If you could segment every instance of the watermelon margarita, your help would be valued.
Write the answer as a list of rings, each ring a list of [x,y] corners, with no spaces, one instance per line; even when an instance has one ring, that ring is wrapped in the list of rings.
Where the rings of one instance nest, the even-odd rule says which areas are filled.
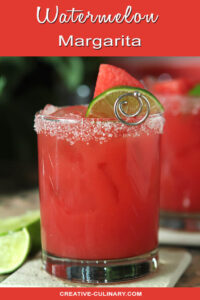
[[[188,230],[200,230],[198,223],[200,212],[200,184],[199,186],[200,171],[200,97],[189,96],[188,92],[191,88],[192,84],[182,78],[177,80],[171,80],[164,82],[156,83],[152,88],[157,95],[158,99],[161,101],[165,108],[165,117],[166,121],[164,133],[162,138],[161,191],[161,209],[166,217],[163,216],[162,221],[164,225],[187,229]],[[179,223],[177,217],[181,218]]]
[[[159,173],[160,169],[159,156],[160,135],[163,129],[163,117],[160,113],[151,114],[145,122],[136,126],[129,126],[117,121],[117,119],[86,117],[87,106],[75,106],[58,108],[48,104],[43,110],[36,114],[35,127],[38,137],[39,178],[41,213],[43,258],[45,269],[50,273],[60,277],[83,282],[113,282],[133,279],[141,276],[157,268],[157,260],[159,204]]]
[[[45,115],[45,110],[36,116],[35,126],[38,134],[39,174],[43,249],[51,255],[58,257],[85,260],[106,260],[127,258],[142,255],[156,249],[158,242],[157,238],[159,205],[159,148],[160,134],[162,130],[163,120],[161,116],[151,116],[144,124],[137,127],[129,127],[120,123],[108,122],[101,120],[96,121],[84,118],[86,107],[82,106],[77,106],[58,109],[54,114]]]

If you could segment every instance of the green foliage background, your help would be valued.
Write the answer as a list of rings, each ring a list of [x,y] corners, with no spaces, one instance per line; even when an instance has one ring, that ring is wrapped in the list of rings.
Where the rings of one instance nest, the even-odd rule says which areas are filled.
[[[37,150],[36,135],[33,129],[34,114],[48,103],[60,106],[81,103],[82,100],[77,97],[76,90],[80,84],[87,84],[91,89],[91,98],[95,82],[99,64],[101,60],[97,58],[61,57],[40,57],[36,58],[26,57],[0,57],[0,120],[1,136],[0,159],[0,189],[5,187],[5,183],[12,187],[11,181],[18,181],[19,186],[27,183],[31,180],[30,184],[36,184],[35,166],[37,166]],[[35,173],[27,175],[27,168]],[[89,99],[84,99],[84,101],[89,101]]]

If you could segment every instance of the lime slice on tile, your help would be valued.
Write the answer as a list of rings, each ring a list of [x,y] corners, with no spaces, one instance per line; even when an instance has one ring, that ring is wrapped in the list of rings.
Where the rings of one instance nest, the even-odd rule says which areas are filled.
[[[127,93],[131,93],[138,92],[147,98],[150,104],[150,114],[163,113],[164,109],[162,105],[155,96],[148,91],[144,89],[136,87],[137,88],[126,86],[121,86],[109,89],[102,93],[92,100],[88,107],[86,114],[86,117],[93,118],[115,118],[114,109],[114,104],[117,98],[122,95]],[[128,103],[122,108],[127,114],[131,114],[138,110],[140,106],[136,98],[134,102],[133,96],[128,96],[123,99]],[[146,105],[144,105],[141,114],[145,114]]]
[[[0,274],[5,274],[13,272],[15,270],[20,267],[25,260],[29,252],[30,244],[30,236],[28,231],[25,227],[23,229],[0,236]]]
[[[41,245],[40,236],[40,214],[39,210],[35,210],[33,211],[28,211],[28,212],[24,214],[19,216],[11,217],[4,219],[0,219],[0,236],[9,233],[19,230],[25,227],[28,230],[31,237],[31,251],[34,252],[40,249]]]
[[[40,222],[40,214],[39,210],[35,210],[33,211],[29,211],[23,215],[11,217],[3,219],[0,219],[0,235],[10,232],[18,230],[24,227],[28,227],[32,225],[33,223]]]

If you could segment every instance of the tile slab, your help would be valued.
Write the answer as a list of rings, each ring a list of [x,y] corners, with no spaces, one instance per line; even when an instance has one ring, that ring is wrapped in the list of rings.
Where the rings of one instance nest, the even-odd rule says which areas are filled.
[[[177,282],[188,266],[191,261],[191,255],[186,250],[180,249],[161,248],[159,252],[160,262],[158,271],[142,278],[128,283],[110,285],[106,285],[106,287],[110,286],[115,287],[173,287]],[[76,287],[93,286],[91,285],[87,285],[73,284],[69,282],[62,280],[52,276],[45,272],[42,268],[41,258],[38,257],[31,260],[26,263],[19,269],[0,283],[0,287]]]

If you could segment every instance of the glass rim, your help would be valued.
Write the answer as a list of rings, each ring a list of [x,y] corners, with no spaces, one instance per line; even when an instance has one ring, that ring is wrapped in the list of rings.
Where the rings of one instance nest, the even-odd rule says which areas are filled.
[[[98,138],[101,139],[105,136],[105,132],[109,134],[110,131],[115,130],[116,135],[120,133],[127,134],[138,135],[138,133],[141,129],[141,132],[146,132],[146,130],[154,131],[159,134],[163,133],[163,126],[165,122],[165,118],[162,113],[156,113],[148,116],[148,117],[145,121],[138,124],[135,121],[135,124],[125,124],[117,119],[99,118],[90,118],[83,116],[78,115],[76,119],[76,115],[70,114],[64,117],[61,117],[43,114],[43,110],[36,113],[34,123],[34,128],[37,134],[42,133],[53,135],[67,135],[71,134],[76,137],[78,128],[82,129],[81,130],[81,135],[85,135],[88,140],[88,135],[94,136],[98,130]],[[139,121],[141,119],[139,117],[133,120]]]
[[[35,118],[39,118],[45,121],[57,122],[66,123],[77,123],[85,121],[90,122],[95,122],[95,121],[100,123],[111,122],[116,122],[120,124],[121,122],[116,119],[118,118],[90,118],[83,116],[79,116],[79,118],[75,118],[67,116],[68,117],[61,117],[43,114],[42,111],[44,110],[41,110],[37,112],[36,111]],[[149,118],[152,119],[155,117],[160,117],[164,118],[164,113],[166,112],[163,112],[159,113],[149,114],[149,115],[145,121],[142,123],[145,123]],[[63,107],[65,107],[64,105]],[[60,108],[62,108],[61,106]]]
[[[179,95],[175,94],[174,95],[157,93],[156,96],[163,105],[165,109],[165,113],[171,113],[172,115],[185,114],[189,114],[196,115],[200,113],[200,96],[183,95]]]
[[[169,94],[165,93],[167,94],[163,93],[154,93],[157,99],[159,100],[158,96],[170,98],[178,98],[185,99],[185,100],[189,98],[191,101],[191,99],[195,101],[198,100],[196,101],[200,101],[200,96],[195,96],[188,94],[187,95],[183,94],[184,95],[178,94]]]

